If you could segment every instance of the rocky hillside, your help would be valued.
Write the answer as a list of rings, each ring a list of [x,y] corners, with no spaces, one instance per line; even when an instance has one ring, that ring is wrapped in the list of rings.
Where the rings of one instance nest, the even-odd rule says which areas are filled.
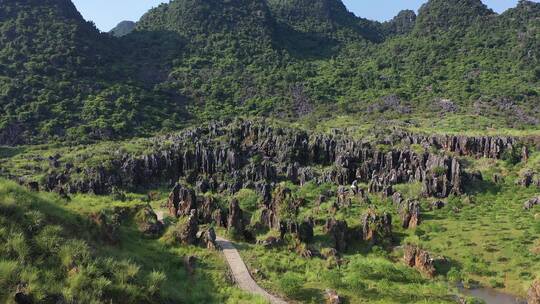
[[[540,137],[441,135],[403,132],[397,129],[375,132],[373,137],[357,137],[345,128],[325,133],[304,130],[266,120],[228,120],[202,125],[176,133],[144,139],[79,146],[44,146],[0,150],[5,157],[0,159],[0,175],[15,180],[35,192],[51,192],[71,206],[82,199],[86,209],[95,205],[85,203],[90,199],[108,204],[107,197],[126,202],[143,194],[148,204],[135,218],[140,232],[156,237],[162,235],[163,227],[150,207],[154,206],[169,214],[165,222],[168,226],[160,241],[167,242],[173,250],[198,248],[210,255],[216,247],[216,233],[233,239],[240,244],[256,280],[274,288],[288,297],[308,301],[308,296],[282,285],[290,280],[299,288],[318,289],[318,300],[331,285],[328,294],[355,302],[432,300],[441,303],[454,303],[456,295],[452,288],[458,280],[500,289],[504,288],[516,295],[524,296],[529,286],[531,300],[537,296],[535,278],[540,269],[537,263],[539,241],[537,236],[540,181]],[[102,237],[112,241],[119,232],[108,226],[107,218],[99,214],[91,219],[104,225]],[[357,281],[368,282],[373,293],[358,292]],[[501,258],[516,266],[510,270],[503,264],[497,263]],[[398,293],[387,292],[387,285],[400,289]],[[187,272],[193,271],[191,264],[186,262]],[[384,282],[395,275],[401,278]],[[289,279],[290,272],[299,277]],[[214,265],[205,259],[203,265]]]
[[[426,136],[397,132],[391,137],[381,138],[382,145],[351,139],[347,136],[318,134],[290,128],[269,127],[259,122],[246,121],[237,123],[224,122],[196,128],[174,135],[154,138],[144,144],[152,148],[141,154],[120,154],[114,150],[102,155],[94,155],[103,160],[97,165],[87,166],[92,160],[80,163],[72,163],[59,154],[42,161],[48,162],[47,169],[28,172],[30,176],[38,176],[45,173],[38,186],[43,189],[68,193],[87,192],[98,194],[108,194],[114,189],[136,190],[171,183],[183,177],[202,191],[227,191],[234,193],[243,188],[251,188],[267,192],[275,182],[286,181],[301,185],[311,182],[347,185],[356,182],[367,183],[369,192],[384,192],[392,196],[394,185],[411,182],[422,182],[424,195],[443,198],[453,194],[461,194],[466,180],[471,178],[464,173],[457,158],[428,151],[442,151],[462,156],[504,159],[517,162],[528,157],[528,151],[518,139],[509,137]],[[22,175],[18,177],[24,183],[32,182]],[[13,178],[17,178],[17,173],[12,171]],[[420,152],[415,146],[423,147]],[[34,166],[44,168],[43,164]],[[69,158],[74,158],[71,152]]]

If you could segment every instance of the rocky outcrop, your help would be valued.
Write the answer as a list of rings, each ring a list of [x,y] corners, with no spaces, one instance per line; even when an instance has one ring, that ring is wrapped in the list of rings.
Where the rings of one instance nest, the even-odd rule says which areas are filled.
[[[189,275],[192,276],[195,274],[195,273],[197,258],[194,256],[189,255],[184,257],[184,267]]]
[[[425,146],[443,150],[457,154],[461,156],[485,157],[489,158],[500,159],[505,151],[512,151],[519,141],[512,137],[497,136],[493,137],[489,136],[472,137],[468,136],[442,135],[427,136],[408,134],[403,137],[402,143],[411,144],[419,144]]]
[[[306,243],[310,243],[313,241],[314,235],[314,224],[312,220],[310,219],[305,219],[298,227],[298,229],[297,236],[300,241]]]
[[[400,214],[402,222],[402,227],[406,229],[409,228],[416,228],[420,223],[420,203],[415,200],[408,200],[403,202],[400,209]]]
[[[341,304],[342,302],[341,298],[335,290],[327,289],[326,288],[325,295],[325,303],[328,304]]]
[[[164,227],[162,223],[158,219],[157,215],[150,206],[146,206],[137,212],[135,216],[135,220],[137,224],[139,231],[143,233],[146,237],[158,237],[163,231]]]
[[[196,245],[198,240],[197,235],[199,229],[198,222],[197,211],[196,209],[192,209],[188,218],[183,222],[179,223],[183,225],[180,227],[179,240],[182,244],[189,245]]]
[[[446,203],[442,201],[438,200],[439,201],[435,201],[430,204],[430,209],[432,210],[436,210],[444,208],[446,205]]]
[[[419,172],[423,175],[422,179],[423,185],[423,195],[442,198],[454,193],[458,195],[462,193],[462,182],[461,165],[456,159],[445,156],[429,155],[426,165],[427,169],[425,172]]]
[[[434,260],[430,256],[428,252],[414,245],[406,245],[404,248],[404,255],[403,259],[405,263],[409,266],[417,269],[421,272],[430,277],[435,277],[436,271],[434,264]]]
[[[521,159],[523,162],[527,162],[529,158],[530,154],[529,148],[527,146],[523,146],[522,148],[521,155]]]
[[[304,201],[294,198],[290,189],[282,186],[278,186],[275,191],[269,204],[264,205],[261,214],[260,222],[266,227],[272,229],[281,229],[282,224],[291,218],[295,218],[299,207]]]
[[[35,192],[39,192],[40,191],[40,187],[38,182],[32,181],[28,181],[24,178],[19,178],[17,181],[19,185],[23,186],[30,190],[31,191]]]
[[[372,244],[383,244],[386,242],[392,242],[392,219],[390,214],[386,213],[379,213],[372,209],[369,209],[364,215],[362,221],[362,228],[363,240],[368,242]]]
[[[275,248],[281,246],[283,243],[282,239],[277,238],[272,236],[271,236],[263,240],[261,240],[257,242],[258,245],[262,245],[263,247],[268,249],[273,248]]]
[[[498,174],[494,174],[492,178],[493,182],[496,184],[500,184],[504,183],[504,177],[502,175]]]
[[[404,199],[403,195],[399,192],[395,192],[392,196],[392,201],[394,205],[395,206],[399,208],[402,204],[405,199]]]
[[[342,252],[347,249],[347,243],[348,227],[346,221],[337,220],[332,218],[327,221],[324,227],[324,232],[328,234],[331,238],[333,242],[334,247],[337,251]]]
[[[280,228],[279,226],[280,234],[280,239],[284,239],[285,234],[289,233],[294,235],[299,241],[307,244],[313,242],[314,232],[314,224],[312,219],[306,219],[300,223],[290,220],[280,222]]]
[[[337,205],[340,207],[347,207],[351,206],[351,201],[353,194],[351,191],[344,186],[339,186],[337,192]]]
[[[540,205],[540,197],[535,197],[530,199],[524,203],[523,208],[526,210],[530,210],[535,207],[535,206]]]
[[[243,212],[241,208],[237,199],[232,199],[229,206],[229,215],[227,221],[227,228],[231,231],[238,236],[243,236],[245,228],[243,217]]]
[[[29,295],[25,292],[21,291],[17,291],[15,294],[14,298],[14,302],[17,304],[33,304],[34,302],[33,297]]]
[[[270,204],[271,184],[285,179],[299,185],[312,181],[319,183],[326,182],[342,185],[349,185],[356,181],[370,184],[369,192],[384,192],[386,196],[391,195],[392,186],[399,183],[420,182],[424,184],[424,194],[428,196],[445,197],[453,193],[461,194],[462,180],[461,166],[455,157],[433,154],[428,148],[422,152],[416,152],[406,147],[412,144],[419,144],[427,148],[432,147],[466,156],[500,158],[503,153],[517,146],[517,139],[501,137],[423,136],[404,133],[394,134],[383,142],[395,147],[388,151],[381,151],[372,144],[350,138],[342,134],[324,134],[310,133],[292,128],[286,129],[272,127],[268,124],[245,121],[238,123],[217,123],[184,131],[180,133],[149,139],[150,151],[144,154],[122,154],[112,150],[108,167],[101,166],[85,167],[67,166],[60,157],[45,180],[45,189],[52,189],[62,184],[68,192],[90,192],[101,194],[110,192],[113,186],[123,189],[134,189],[142,187],[149,187],[182,179],[201,190],[233,193],[244,187],[254,188],[263,193],[265,204]],[[186,207],[184,211],[189,212],[190,208]]]
[[[524,187],[529,187],[533,184],[534,172],[530,171],[527,171],[523,173],[518,181],[518,184]]]
[[[216,240],[217,237],[214,228],[210,227],[205,232],[204,230],[199,238],[199,239],[201,243],[202,244],[208,249],[215,250],[219,249],[218,248]]]
[[[206,196],[196,200],[198,201],[197,206],[199,207],[198,210],[199,222],[204,224],[208,224],[214,222],[217,224],[218,221],[215,221],[214,215],[219,208],[220,210],[220,207],[214,198],[214,197],[210,196]],[[219,221],[221,221],[220,218]]]
[[[186,188],[181,185],[178,182],[174,187],[172,191],[169,195],[167,206],[171,215],[177,217],[182,216],[186,216],[190,214],[191,210],[197,209],[197,198],[194,190]]]
[[[528,291],[528,295],[527,302],[529,304],[540,304],[540,279],[536,279],[538,280],[534,281]]]
[[[212,214],[212,219],[214,224],[215,223],[217,227],[227,228],[227,221],[228,217],[226,212],[220,209],[216,209]]]

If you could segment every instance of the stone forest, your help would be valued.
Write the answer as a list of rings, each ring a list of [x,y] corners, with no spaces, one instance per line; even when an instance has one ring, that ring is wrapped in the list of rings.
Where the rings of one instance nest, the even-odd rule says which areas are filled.
[[[88,3],[77,0],[0,0],[0,269],[0,303],[13,304],[174,304],[185,303],[264,304],[306,303],[347,304],[375,303],[540,304],[540,5],[537,1],[425,0],[421,4],[355,3],[338,0],[160,0],[137,21],[123,21],[107,33],[88,19]],[[386,22],[359,17],[358,5],[411,7]],[[89,7],[120,14],[99,1]],[[128,11],[137,6],[117,0]]]

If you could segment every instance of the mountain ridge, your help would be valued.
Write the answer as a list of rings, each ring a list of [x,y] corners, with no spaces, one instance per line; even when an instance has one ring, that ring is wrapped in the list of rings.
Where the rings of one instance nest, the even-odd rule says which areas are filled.
[[[1,103],[0,144],[18,144],[52,139],[93,140],[138,136],[172,129],[198,121],[243,115],[268,116],[290,119],[321,116],[328,112],[359,115],[370,121],[391,115],[370,110],[395,96],[411,110],[402,117],[425,113],[434,100],[449,99],[460,105],[461,114],[477,113],[486,100],[506,100],[499,105],[514,104],[528,117],[535,115],[534,105],[538,102],[539,62],[538,25],[540,4],[522,0],[516,7],[498,16],[478,0],[430,0],[418,13],[403,11],[390,21],[381,23],[356,17],[338,0],[318,0],[314,3],[303,0],[213,1],[175,0],[152,9],[140,19],[133,32],[119,38],[99,32],[93,24],[84,20],[70,0],[26,1],[4,0],[0,15],[4,17],[0,23],[0,99]],[[489,120],[497,119],[495,110],[481,113]],[[110,107],[114,108],[123,115],[111,115]],[[516,126],[528,126],[517,120]]]

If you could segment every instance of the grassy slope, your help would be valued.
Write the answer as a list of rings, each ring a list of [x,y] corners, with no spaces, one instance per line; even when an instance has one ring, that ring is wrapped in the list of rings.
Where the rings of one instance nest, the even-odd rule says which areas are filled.
[[[65,298],[88,303],[99,303],[108,299],[118,303],[160,303],[169,301],[185,303],[246,303],[263,302],[244,294],[232,286],[226,278],[227,267],[218,253],[191,246],[170,246],[161,240],[144,239],[130,218],[121,224],[119,231],[120,244],[112,246],[98,240],[99,234],[88,218],[89,214],[101,210],[110,210],[113,206],[122,207],[139,205],[143,202],[136,199],[123,202],[115,201],[111,198],[79,195],[67,202],[50,193],[32,193],[8,181],[0,180],[0,238],[6,245],[0,252],[0,302],[11,303],[16,289],[21,286],[37,300],[44,303],[53,295],[61,295]],[[191,278],[184,269],[183,258],[187,255],[194,255],[198,258],[196,274]]]

